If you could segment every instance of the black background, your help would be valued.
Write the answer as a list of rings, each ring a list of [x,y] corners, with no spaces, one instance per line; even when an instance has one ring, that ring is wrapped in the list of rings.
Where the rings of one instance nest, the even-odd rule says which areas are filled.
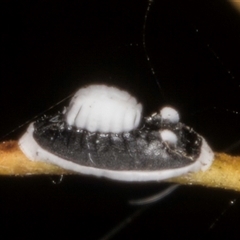
[[[182,120],[204,136],[215,151],[226,151],[239,141],[240,131],[240,13],[233,9],[228,2],[219,0],[211,1],[154,1],[148,16],[145,32],[146,48],[156,75],[151,72],[142,43],[144,18],[148,1],[3,1],[2,53],[0,98],[1,110],[1,119],[0,136],[4,135],[74,92],[83,85],[93,83],[105,83],[122,87],[135,95],[144,105],[145,115],[157,110],[162,106],[168,104],[178,109]],[[158,183],[144,184],[128,184],[81,176],[65,176],[60,184],[53,184],[53,179],[57,181],[56,177],[41,176],[41,177],[7,178],[0,177],[0,214],[4,222],[0,228],[5,229],[9,236],[14,235],[22,239],[42,236],[87,239],[99,239],[116,225],[142,207],[133,207],[128,204],[128,199],[151,195],[166,186]],[[162,201],[151,206],[112,239],[177,239],[181,237],[192,237],[202,239],[209,236],[225,236],[229,239],[236,239],[239,235],[240,197],[236,192],[189,186],[180,188]],[[17,138],[26,130],[26,125],[0,140]],[[239,154],[239,144],[228,151],[233,154]],[[67,101],[48,112],[61,110]],[[208,228],[218,219],[212,230]],[[161,89],[156,85],[158,80]],[[235,204],[229,205],[235,199]]]

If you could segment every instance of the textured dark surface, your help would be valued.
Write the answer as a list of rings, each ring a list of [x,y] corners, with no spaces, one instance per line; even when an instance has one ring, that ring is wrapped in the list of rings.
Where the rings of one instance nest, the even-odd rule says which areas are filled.
[[[76,163],[80,165],[112,170],[157,170],[179,168],[186,166],[195,162],[200,154],[202,143],[201,138],[190,128],[181,123],[170,124],[162,120],[159,115],[155,115],[153,119],[149,118],[147,122],[143,121],[139,128],[135,130],[118,134],[112,133],[103,134],[98,132],[92,133],[86,130],[68,126],[64,120],[65,116],[61,114],[53,117],[40,119],[34,123],[34,129],[33,136],[37,143],[44,149],[62,158]],[[168,129],[175,133],[178,139],[177,143],[173,144],[163,141],[160,136],[160,131]]]
[[[144,104],[146,116],[167,104],[172,106],[180,112],[181,121],[194,129],[205,138],[214,151],[223,151],[233,147],[229,153],[239,154],[240,118],[240,68],[240,15],[226,0],[175,0],[167,1],[155,0],[150,11],[146,28],[146,46],[156,74],[155,78],[151,73],[142,46],[143,21],[147,6],[147,1],[132,0],[112,1],[84,1],[42,0],[16,1],[2,1],[1,8],[2,12],[1,45],[2,49],[0,99],[1,118],[0,133],[1,137],[74,92],[80,87],[93,82],[115,84],[125,89],[138,98]],[[0,177],[0,199],[1,239],[33,239],[37,238],[68,239],[99,239],[124,220],[143,208],[129,205],[129,200],[152,195],[165,188],[167,184],[159,183],[137,184],[121,183],[92,177],[76,176],[64,176],[61,183],[60,177],[37,176],[11,178]],[[152,205],[136,217],[132,219],[111,239],[239,239],[240,205],[239,193],[224,190],[203,188],[194,186],[185,186],[180,188],[162,201]],[[27,128],[28,123],[4,139],[17,139]],[[54,114],[68,103],[64,102],[45,114]],[[163,95],[157,86],[155,79],[161,84]]]

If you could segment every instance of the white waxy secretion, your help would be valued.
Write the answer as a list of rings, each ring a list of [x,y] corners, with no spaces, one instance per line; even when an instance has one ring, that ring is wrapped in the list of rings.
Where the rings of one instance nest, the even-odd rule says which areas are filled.
[[[91,132],[114,133],[127,132],[136,128],[137,128],[140,122],[142,111],[142,105],[133,97],[125,91],[120,90],[114,87],[110,87],[103,85],[91,85],[77,91],[70,103],[70,104],[66,112],[66,121],[68,125],[77,127],[78,128],[83,128]]]
[[[160,131],[160,133],[162,140],[170,144],[176,145],[174,144],[176,144],[178,139],[177,138],[176,134],[171,131],[167,129]]]
[[[165,120],[166,120],[172,123],[176,123],[179,122],[179,118],[180,120],[178,112],[174,109],[170,107],[165,107],[160,110],[160,115],[164,121]]]

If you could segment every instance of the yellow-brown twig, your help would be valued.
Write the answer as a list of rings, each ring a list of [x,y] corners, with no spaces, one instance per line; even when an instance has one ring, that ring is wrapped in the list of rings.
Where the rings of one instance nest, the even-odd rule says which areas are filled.
[[[200,172],[188,174],[180,177],[169,180],[169,182],[174,182],[182,184],[193,184],[205,186],[236,190],[236,191],[240,191],[240,156],[235,157],[222,153],[220,154],[216,154],[215,159],[210,169],[205,172]],[[0,175],[5,175],[20,176],[29,175],[52,174],[56,175],[67,174],[74,174],[73,172],[67,171],[61,168],[54,165],[41,162],[36,162],[28,160],[18,147],[17,141],[8,141],[6,142],[0,143]]]
[[[210,169],[205,172],[198,172],[191,174],[189,174],[176,178],[169,180],[172,182],[176,182],[181,184],[185,184],[200,185],[204,186],[235,190],[240,191],[240,156],[234,156],[228,155],[224,153],[216,153],[214,161]]]
[[[5,141],[7,142],[0,143],[0,175],[11,175],[16,176],[23,175],[21,176],[27,175],[48,174],[55,174],[57,175],[71,173],[52,164],[48,164],[43,162],[32,161],[27,158],[22,152],[19,148],[18,145],[17,141]]]

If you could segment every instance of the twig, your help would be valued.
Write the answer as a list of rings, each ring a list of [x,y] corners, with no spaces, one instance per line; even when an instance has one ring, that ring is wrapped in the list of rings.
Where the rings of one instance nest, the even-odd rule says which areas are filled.
[[[180,177],[168,180],[170,182],[192,185],[200,185],[204,186],[235,190],[240,192],[240,156],[232,156],[222,153],[215,153],[215,159],[210,169],[205,172],[200,172],[188,174]],[[42,162],[29,161],[25,156],[21,151],[18,146],[17,141],[8,141],[0,143],[0,175],[18,176],[33,175],[39,175],[50,174],[54,175],[71,174],[76,174],[53,165]]]

